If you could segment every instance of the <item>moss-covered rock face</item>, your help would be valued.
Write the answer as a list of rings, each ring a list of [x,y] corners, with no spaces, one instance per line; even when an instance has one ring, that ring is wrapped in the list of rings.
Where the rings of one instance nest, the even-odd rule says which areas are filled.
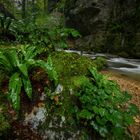
[[[114,1],[110,0],[89,0],[66,0],[65,11],[66,20],[67,26],[72,27],[73,27],[79,31],[83,36],[82,38],[77,40],[74,49],[99,52],[115,53],[121,55],[135,57],[140,58],[140,52],[139,48],[140,40],[138,38],[140,31],[140,21],[139,23],[140,15],[140,2],[139,0],[133,1],[135,0],[123,0],[125,1],[117,0]]]

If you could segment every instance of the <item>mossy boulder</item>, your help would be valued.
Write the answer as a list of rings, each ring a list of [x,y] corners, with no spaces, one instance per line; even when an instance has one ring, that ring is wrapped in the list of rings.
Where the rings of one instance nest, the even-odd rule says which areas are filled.
[[[66,84],[70,85],[70,80],[72,77],[79,76],[83,76],[88,74],[88,68],[91,67],[95,67],[99,70],[103,68],[106,64],[106,60],[105,59],[100,57],[94,60],[92,60],[89,58],[85,56],[80,56],[79,54],[73,53],[69,53],[62,51],[60,52],[55,52],[51,55],[52,59],[53,62],[57,72],[60,77],[60,81],[61,83],[66,85]]]
[[[73,140],[77,139],[78,140],[85,139],[89,139],[87,129],[83,128],[80,128],[79,124],[77,124],[74,113],[75,109],[74,107],[76,102],[75,93],[77,89],[79,89],[83,82],[84,83],[88,81],[87,75],[88,77],[89,73],[89,67],[92,67],[101,68],[101,64],[98,63],[104,63],[102,58],[98,58],[95,60],[91,60],[90,58],[83,56],[78,55],[80,54],[73,53],[69,53],[62,51],[60,52],[55,52],[51,54],[51,59],[52,57],[53,64],[59,76],[59,83],[58,87],[55,88],[57,89],[51,89],[50,91],[49,87],[45,87],[46,99],[46,104],[45,106],[47,114],[46,121],[41,126],[40,124],[40,129],[41,135],[45,137],[44,138],[52,140],[55,139],[69,139],[69,138]],[[58,89],[62,89],[60,91],[60,93]]]

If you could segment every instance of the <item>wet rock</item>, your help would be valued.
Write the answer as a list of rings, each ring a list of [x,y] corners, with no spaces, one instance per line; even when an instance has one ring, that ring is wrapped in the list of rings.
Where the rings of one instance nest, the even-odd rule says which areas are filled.
[[[43,106],[39,106],[41,107],[34,107],[31,113],[29,114],[25,114],[25,117],[24,124],[29,126],[33,129],[37,129],[39,125],[43,123],[44,121],[45,123],[46,117],[46,112],[47,114],[45,107]]]
[[[122,1],[102,0],[66,0],[65,13],[66,20],[66,24],[68,27],[72,27],[76,29],[82,34],[82,38],[77,40],[74,49],[81,50],[99,52],[103,52],[121,54],[119,53],[124,54],[120,52],[125,52],[125,57],[126,56],[131,56],[139,58],[140,57],[139,48],[140,40],[138,39],[139,29],[140,24],[139,21],[140,18],[139,9],[140,2],[136,0],[136,1],[131,0],[129,1]],[[131,51],[128,50],[131,48]]]
[[[96,0],[75,0],[71,0],[66,2],[66,8],[65,12],[66,18],[66,23],[67,25],[75,28],[80,31],[83,35],[88,35],[94,32],[94,33],[98,31],[99,28],[100,30],[104,28],[108,18],[109,18],[109,16],[111,1],[109,0],[102,0],[104,1]]]

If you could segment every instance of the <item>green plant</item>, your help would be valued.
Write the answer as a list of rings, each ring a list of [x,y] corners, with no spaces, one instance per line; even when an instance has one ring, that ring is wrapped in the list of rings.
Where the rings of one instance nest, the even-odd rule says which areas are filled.
[[[68,47],[67,42],[67,38],[70,36],[75,37],[73,38],[79,37],[80,37],[80,36],[79,32],[75,30],[70,28],[60,27],[56,27],[51,30],[47,30],[49,31],[48,34],[48,44],[52,46],[53,50],[55,50],[57,48],[66,48]]]
[[[133,118],[138,112],[138,108],[133,104],[126,103],[131,99],[131,96],[126,92],[122,93],[120,90],[119,86],[113,81],[109,80],[107,80],[107,78],[101,74],[99,74],[95,68],[91,68],[89,69],[91,76],[90,74],[89,79],[83,81],[85,81],[86,82],[81,82],[81,86],[78,91],[76,95],[78,101],[75,108],[76,117],[78,121],[81,125],[86,125],[87,128],[91,130],[94,134],[98,134],[106,139],[116,140],[121,139],[128,139],[128,137],[127,126],[128,126],[134,122]]]
[[[1,137],[1,136],[5,134],[6,135],[8,131],[9,129],[10,131],[10,125],[8,121],[5,116],[1,113],[0,114],[0,127],[1,125],[0,130],[0,139]]]
[[[94,60],[94,62],[96,66],[97,70],[101,70],[105,67],[107,66],[107,60],[105,58],[101,57],[96,57]]]
[[[12,102],[13,107],[17,112],[20,108],[20,97],[21,87],[23,86],[25,91],[27,95],[31,100],[32,96],[32,86],[29,77],[28,71],[31,67],[38,66],[44,69],[48,74],[49,78],[55,82],[55,86],[57,84],[58,80],[57,74],[53,66],[50,55],[48,58],[46,62],[42,60],[36,60],[35,58],[37,55],[38,54],[42,52],[42,50],[37,48],[38,47],[31,46],[25,45],[27,46],[21,46],[20,49],[13,48],[9,49],[5,49],[0,51],[0,69],[10,77],[9,80],[9,91],[8,95],[10,99]]]
[[[14,33],[16,37],[16,41],[22,43],[29,43],[31,44],[32,43],[33,45],[32,40],[28,40],[30,39],[29,36],[31,34],[37,33],[35,32],[36,28],[36,24],[34,23],[32,17],[29,21],[29,19],[19,20],[14,20],[11,25],[11,29]]]
[[[4,16],[0,15],[0,26],[3,33],[8,30],[9,30],[10,24],[11,26],[12,19],[8,17],[6,19]]]
[[[76,31],[76,30],[68,28],[60,27],[57,26],[52,28],[51,31],[45,24],[44,26],[42,25],[40,26],[36,24],[36,26],[31,26],[33,27],[30,34],[29,33],[29,38],[28,38],[30,42],[30,43],[35,45],[37,44],[41,46],[46,46],[50,52],[51,51],[52,51],[56,49],[57,48],[65,48],[69,47],[67,45],[67,38],[71,35],[73,37],[77,37],[81,35]]]
[[[8,105],[6,101],[6,97],[5,94],[3,94],[0,90],[0,139],[2,139],[2,140],[7,138],[9,133],[11,129],[10,121],[10,117],[7,115],[8,109]]]
[[[16,39],[18,42],[25,43],[42,46],[46,46],[50,52],[56,49],[57,48],[67,48],[67,39],[70,35],[71,36],[75,38],[80,36],[79,32],[75,30],[70,28],[66,28],[62,25],[51,23],[51,22],[56,19],[54,17],[54,20],[51,16],[49,16],[46,24],[38,24],[38,23],[31,20],[15,20],[12,24],[11,29],[14,33],[16,35]],[[49,25],[49,21],[51,24],[53,25]],[[51,19],[52,18],[52,21],[50,21]]]
[[[13,20],[11,18],[2,16],[1,14],[0,17],[0,39],[4,40],[5,39],[10,39],[11,36],[13,39],[14,35],[12,34],[12,30],[10,30],[11,24]]]

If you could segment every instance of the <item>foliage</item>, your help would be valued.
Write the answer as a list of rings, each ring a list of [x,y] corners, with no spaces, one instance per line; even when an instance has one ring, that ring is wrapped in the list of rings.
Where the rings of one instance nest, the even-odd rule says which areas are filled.
[[[8,34],[12,33],[12,30],[11,32],[10,28],[12,22],[12,19],[8,17],[4,17],[3,15],[0,15],[0,39],[8,39]]]
[[[98,70],[102,70],[103,68],[107,66],[107,60],[105,58],[101,57],[97,57],[94,59],[95,65],[96,63],[96,67]]]
[[[65,8],[66,0],[60,0],[57,4],[56,9],[62,12],[64,12],[65,9],[63,8]]]
[[[94,139],[94,135],[96,139],[126,139],[125,130],[127,134],[127,127],[133,120],[133,115],[137,114],[137,109],[134,105],[125,103],[132,97],[126,92],[122,93],[116,83],[112,81],[107,80],[104,76],[100,74],[94,69],[90,69],[91,73],[87,70],[89,66],[96,66],[94,61],[86,57],[81,56],[75,53],[57,52],[53,52],[51,56],[53,63],[60,78],[60,82],[63,87],[62,93],[57,94],[56,90],[52,89],[51,91],[46,88],[46,100],[47,118],[45,123],[41,126],[41,130],[45,132],[46,130],[53,132],[61,137],[59,134],[64,132],[70,136],[71,136],[71,132],[78,135],[74,138],[79,140],[83,139]],[[52,122],[52,128],[48,125]],[[80,132],[77,134],[77,130]],[[65,119],[65,121],[62,120]]]
[[[65,28],[65,27],[58,24],[59,25],[51,24],[53,25],[49,25],[48,23],[43,24],[39,24],[31,19],[25,19],[27,20],[22,20],[14,21],[11,28],[12,31],[15,32],[16,38],[17,41],[21,43],[25,43],[42,46],[46,46],[48,49],[49,50],[54,50],[57,48],[67,48],[67,39],[70,35],[71,36],[75,38],[80,36],[80,35],[76,30],[69,28]],[[51,17],[52,16],[48,17],[47,22],[50,22],[49,18],[53,18]],[[53,19],[51,20],[56,20],[54,19]]]
[[[87,75],[89,73],[88,68],[90,66],[92,67],[96,67],[98,70],[103,68],[104,66],[101,60],[100,62],[98,59],[92,60],[90,58],[83,56],[78,55],[80,54],[73,53],[69,53],[62,51],[58,52],[53,52],[51,55],[52,60],[58,74],[59,75],[61,84],[69,86],[74,86],[72,84],[75,76],[76,77]],[[102,60],[104,60],[103,58]]]
[[[61,80],[62,84],[69,85],[71,84],[70,79],[75,76],[78,76],[85,75],[89,72],[88,71],[87,69],[89,65],[91,66],[95,66],[94,62],[90,59],[86,57],[82,57],[79,55],[75,53],[69,53],[62,51],[60,52],[55,52],[51,54],[52,60],[56,68],[56,70],[59,76],[60,76],[60,82]]]
[[[45,70],[48,74],[49,78],[55,82],[55,86],[57,84],[58,80],[57,74],[53,66],[52,61],[50,56],[48,57],[47,62],[47,64],[45,61],[41,60],[35,60],[36,55],[42,52],[43,50],[36,48],[38,47],[31,46],[27,46],[27,45],[25,46],[21,46],[20,49],[13,48],[9,49],[10,48],[6,49],[0,51],[0,68],[3,72],[4,73],[10,77],[9,82],[9,92],[8,94],[9,98],[11,101],[14,109],[17,111],[20,109],[20,97],[21,89],[23,86],[26,93],[30,100],[32,97],[32,86],[29,78],[28,71],[31,67],[38,66]]]
[[[78,32],[73,29],[69,29],[60,27],[55,27],[51,30],[49,30],[46,26],[42,27],[37,26],[34,30],[33,28],[32,34],[29,35],[29,39],[31,42],[32,43],[36,45],[36,44],[40,45],[44,45],[45,46],[50,50],[55,50],[57,48],[67,48],[67,44],[66,40],[70,34],[74,37],[75,37],[79,36]]]
[[[5,134],[6,136],[7,130],[11,129],[10,128],[10,125],[6,118],[5,117],[1,112],[0,114],[0,127],[1,125],[0,130],[0,139],[1,137],[1,136]]]
[[[54,50],[57,48],[67,48],[67,39],[68,37],[72,37],[77,38],[75,37],[80,37],[80,34],[75,30],[70,28],[66,28],[64,25],[64,16],[61,14],[56,12],[46,15],[42,16],[41,16],[36,19],[34,16],[27,16],[27,18],[23,19],[11,19],[10,17],[6,17],[2,16],[0,18],[1,23],[0,32],[1,36],[5,36],[6,39],[6,37],[10,40],[15,41],[15,39],[17,43],[22,43],[42,46],[46,46],[49,52],[50,51]],[[42,17],[42,22],[39,21],[41,17]],[[5,40],[3,37],[2,40]]]
[[[43,135],[47,129],[47,131],[55,132],[55,136],[54,137],[67,139],[73,137],[78,140],[84,139],[84,140],[89,138],[88,131],[86,128],[81,130],[77,124],[79,124],[78,123],[73,114],[74,110],[74,106],[76,102],[77,102],[75,97],[72,95],[74,95],[76,90],[80,88],[81,82],[82,80],[83,84],[87,81],[86,74],[87,76],[89,72],[88,69],[89,66],[96,66],[97,62],[96,65],[93,59],[92,61],[91,59],[84,56],[80,56],[79,54],[73,53],[69,53],[62,51],[58,52],[53,52],[51,55],[52,60],[60,79],[59,80],[60,85],[55,89],[49,90],[47,86],[45,89],[46,97],[46,101],[47,117],[46,122],[40,126],[41,131],[43,131]],[[63,134],[68,136],[66,137],[65,138],[61,134],[65,133]],[[52,126],[48,125],[52,122]]]
[[[10,119],[8,115],[7,114],[7,107],[8,105],[6,103],[6,99],[5,101],[6,98],[4,94],[2,94],[1,90],[0,92],[0,139],[6,139],[10,130],[11,127],[9,121]]]
[[[138,108],[133,104],[131,104],[125,103],[131,99],[131,97],[127,92],[121,93],[120,89],[116,83],[110,80],[107,80],[103,75],[99,74],[95,68],[90,68],[89,70],[91,74],[87,80],[86,81],[84,77],[84,82],[81,82],[81,85],[76,95],[78,102],[76,105],[75,109],[76,117],[81,126],[82,125],[83,125],[87,127],[93,131],[93,133],[97,133],[98,134],[102,137],[109,139],[117,139],[115,140],[122,139],[128,139],[127,134],[127,126],[131,125],[134,121],[133,116],[137,115],[138,111]]]

